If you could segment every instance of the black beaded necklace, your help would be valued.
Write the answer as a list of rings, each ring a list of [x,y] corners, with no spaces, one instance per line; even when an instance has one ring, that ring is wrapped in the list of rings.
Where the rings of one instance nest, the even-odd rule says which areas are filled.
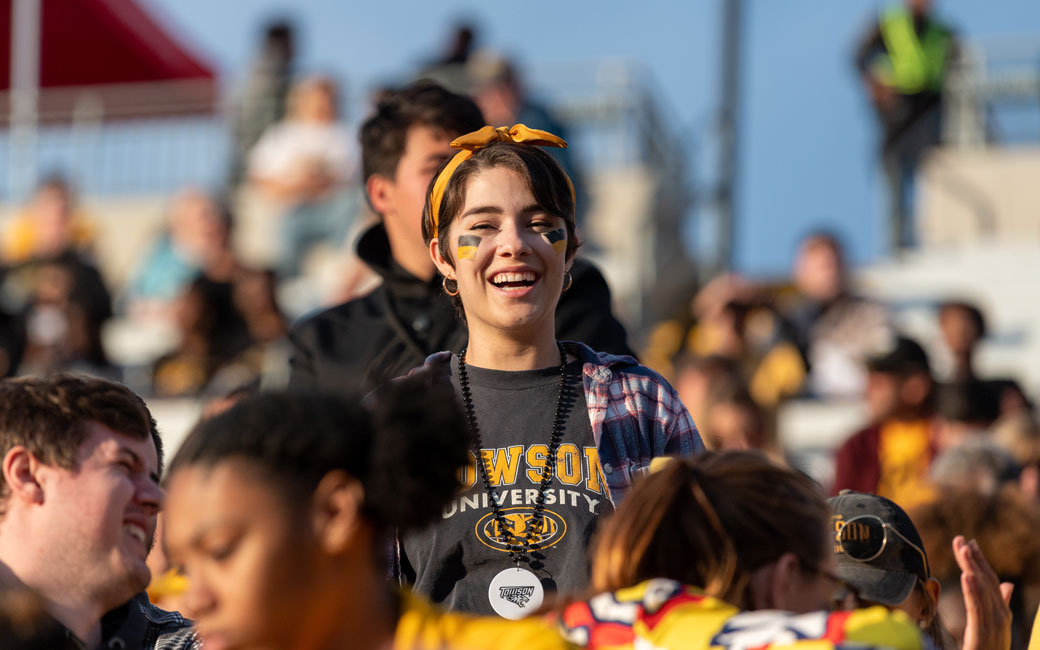
[[[560,352],[560,383],[554,416],[549,447],[533,512],[525,537],[521,541],[523,546],[517,546],[512,543],[496,497],[497,493],[490,481],[486,463],[481,453],[482,445],[466,369],[465,357],[468,348],[464,348],[457,354],[459,381],[463,403],[472,439],[474,451],[492,511],[501,535],[499,541],[505,543],[510,559],[518,566],[523,561],[530,563],[531,543],[537,528],[539,532],[543,525],[542,515],[545,504],[546,492],[554,474],[556,457],[562,436],[562,411],[567,383],[566,378],[566,353],[562,344],[557,340],[557,346]]]

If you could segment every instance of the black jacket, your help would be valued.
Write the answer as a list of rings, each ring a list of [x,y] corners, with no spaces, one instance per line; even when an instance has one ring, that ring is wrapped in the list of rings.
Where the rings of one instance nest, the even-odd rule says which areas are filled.
[[[409,274],[393,260],[385,228],[378,224],[364,233],[358,243],[358,253],[362,260],[383,277],[383,283],[369,294],[328,309],[302,322],[290,332],[291,354],[289,388],[295,390],[318,389],[339,392],[367,391],[422,364],[428,354],[445,350],[458,351],[466,344],[467,332],[449,297],[443,293],[439,277],[426,282]],[[609,289],[602,275],[591,263],[577,259],[571,270],[574,284],[562,294],[556,312],[556,338],[583,342],[594,349],[619,354],[633,354],[627,344],[625,329],[610,312],[611,301]]]

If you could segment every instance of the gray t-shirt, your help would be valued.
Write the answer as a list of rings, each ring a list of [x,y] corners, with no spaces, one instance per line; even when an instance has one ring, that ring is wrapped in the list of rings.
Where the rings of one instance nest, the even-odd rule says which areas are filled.
[[[528,371],[499,371],[466,366],[483,452],[506,526],[512,530],[515,545],[526,537],[541,481],[540,470],[546,461],[560,385],[559,367]],[[580,361],[567,365],[567,385],[562,411],[564,426],[557,454],[556,472],[547,489],[542,532],[532,540],[531,563],[521,562],[521,566],[534,572],[548,591],[576,592],[585,588],[588,577],[587,547],[598,517],[613,510],[606,491],[582,385]],[[488,598],[488,585],[499,572],[513,566],[499,533],[481,475],[471,452],[471,465],[465,470],[463,491],[444,509],[441,520],[424,530],[406,535],[402,541],[402,567],[405,578],[413,582],[415,591],[452,610],[493,615]],[[461,395],[457,373],[457,359],[451,360],[452,380],[457,395]]]

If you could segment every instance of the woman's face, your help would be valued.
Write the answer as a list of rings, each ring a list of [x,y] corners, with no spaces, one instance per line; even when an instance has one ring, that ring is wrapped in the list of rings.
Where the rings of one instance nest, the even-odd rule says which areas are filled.
[[[307,561],[318,554],[305,517],[293,516],[285,499],[260,480],[260,473],[244,461],[227,461],[212,467],[187,466],[171,476],[164,515],[164,543],[171,565],[182,569],[190,584],[184,598],[192,612],[207,650],[226,650],[242,648],[290,648],[317,596],[308,586],[318,574],[317,561]]]
[[[833,553],[827,552],[821,557],[817,567],[809,568],[803,568],[795,572],[792,582],[791,599],[785,608],[796,613],[805,613],[827,609],[838,586],[835,580],[836,562]]]
[[[449,227],[447,241],[433,240],[431,251],[441,273],[457,280],[461,299],[471,331],[476,327],[487,327],[499,330],[528,332],[540,326],[552,327],[554,311],[570,264],[566,256],[567,234],[564,219],[546,212],[539,207],[524,178],[512,169],[497,167],[479,172],[469,179],[462,211]],[[451,251],[454,268],[440,254],[441,247]]]

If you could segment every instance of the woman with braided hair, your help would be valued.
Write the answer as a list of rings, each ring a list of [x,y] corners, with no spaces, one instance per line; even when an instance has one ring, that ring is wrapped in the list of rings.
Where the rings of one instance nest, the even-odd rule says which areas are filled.
[[[428,364],[443,363],[466,413],[473,446],[463,489],[433,526],[401,538],[402,575],[418,591],[453,609],[519,618],[538,608],[545,591],[569,592],[584,589],[587,583],[586,546],[599,517],[610,512],[655,456],[692,454],[704,448],[691,418],[667,381],[632,358],[598,353],[578,342],[558,342],[554,336],[556,302],[571,283],[569,271],[579,244],[575,233],[573,188],[567,175],[541,147],[564,147],[567,143],[550,133],[521,126],[484,128],[452,142],[460,150],[436,175],[429,189],[422,227],[432,257],[468,331],[468,346],[457,355],[435,354]]]

